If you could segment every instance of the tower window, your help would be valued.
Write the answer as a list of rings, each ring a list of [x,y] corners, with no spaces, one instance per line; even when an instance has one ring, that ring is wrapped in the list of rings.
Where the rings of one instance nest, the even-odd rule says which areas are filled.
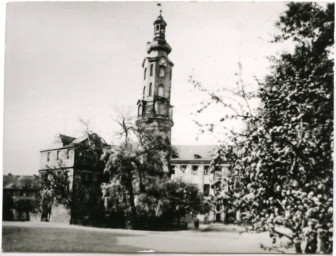
[[[159,70],[159,75],[160,77],[164,77],[165,75],[165,69],[162,65]]]
[[[150,83],[149,88],[148,96],[152,96],[152,83]]]
[[[138,116],[142,116],[142,106],[143,105],[139,104],[138,109]]]
[[[147,69],[146,67],[144,70],[144,81],[146,79],[146,75]]]
[[[151,64],[150,69],[150,76],[154,75],[153,74],[153,64]]]
[[[161,85],[159,85],[158,90],[158,95],[159,97],[163,97],[164,95],[164,87],[161,83]]]

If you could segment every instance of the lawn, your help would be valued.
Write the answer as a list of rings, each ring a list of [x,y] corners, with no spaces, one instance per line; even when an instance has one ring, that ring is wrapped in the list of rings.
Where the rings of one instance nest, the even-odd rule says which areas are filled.
[[[229,226],[221,224],[211,224],[201,230],[169,231],[150,231],[128,230],[87,227],[79,226],[40,222],[3,222],[2,237],[2,249],[6,252],[64,252],[109,253],[133,253],[143,251],[151,252],[174,253],[270,253],[260,248],[261,244],[272,246],[272,240],[267,233],[250,233],[242,232],[243,228],[236,226]],[[286,252],[293,253],[293,250],[286,250]]]
[[[135,235],[108,233],[106,232],[92,231],[79,229],[75,229],[36,227],[3,226],[2,235],[2,249],[6,252],[137,252],[143,248],[125,245],[118,245],[118,238],[124,236],[133,236]]]

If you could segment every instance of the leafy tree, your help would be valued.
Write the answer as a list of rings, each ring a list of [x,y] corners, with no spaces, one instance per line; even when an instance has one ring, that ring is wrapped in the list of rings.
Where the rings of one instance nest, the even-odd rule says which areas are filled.
[[[169,139],[164,132],[157,131],[155,128],[149,130],[150,124],[145,129],[133,126],[131,118],[122,113],[118,122],[121,128],[121,132],[119,134],[123,140],[119,146],[114,146],[111,150],[105,151],[101,158],[106,160],[105,171],[110,175],[109,182],[103,185],[103,191],[104,197],[109,198],[112,206],[117,211],[123,211],[129,221],[128,226],[134,228],[137,217],[136,202],[137,195],[144,192],[149,184],[159,182],[159,180],[166,176],[165,167],[170,166],[167,157],[172,151]]]
[[[25,196],[18,196],[20,197],[15,197],[13,200],[14,209],[16,209],[21,217],[22,217],[22,220],[29,220],[29,213],[35,209],[38,202],[37,201],[35,198],[33,198]],[[23,213],[25,214],[25,218],[23,218]]]
[[[171,227],[174,220],[177,220],[177,225],[179,226],[181,218],[190,213],[198,213],[202,211],[203,205],[203,197],[196,186],[179,180],[174,180],[166,179],[161,182],[149,184],[146,188],[146,192],[139,194],[137,206],[137,212],[139,216],[143,216],[144,222],[150,228],[150,224],[154,222],[155,218],[162,223],[156,226],[164,225],[165,229]]]
[[[294,53],[284,53],[276,58],[272,58],[272,72],[260,85],[258,94],[261,104],[255,116],[248,112],[237,112],[223,119],[242,118],[246,123],[246,129],[240,134],[235,133],[231,138],[231,145],[221,148],[212,164],[212,168],[216,169],[224,162],[228,163],[230,172],[228,182],[228,187],[221,198],[227,206],[241,212],[249,211],[249,221],[255,228],[269,231],[273,238],[287,236],[295,246],[297,252],[302,253],[302,241],[306,240],[305,253],[315,253],[317,249],[317,237],[321,239],[321,252],[332,253],[333,183],[333,162],[332,158],[333,146],[333,71],[334,61],[331,53],[334,43],[334,4],[328,3],[325,9],[314,3],[289,3],[287,9],[277,23],[280,33],[274,41],[291,40],[295,45]],[[278,228],[279,224],[289,229],[289,233],[280,232]],[[212,100],[225,103],[225,99],[213,95]],[[245,94],[240,90],[239,95],[244,99]],[[203,87],[194,80],[194,85]]]

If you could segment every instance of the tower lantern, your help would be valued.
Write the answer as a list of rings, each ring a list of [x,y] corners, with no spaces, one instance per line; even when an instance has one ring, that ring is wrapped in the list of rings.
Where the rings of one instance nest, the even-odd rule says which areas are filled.
[[[166,23],[163,19],[160,12],[160,14],[156,20],[154,22],[154,40],[157,39],[165,39],[165,28],[167,24]]]

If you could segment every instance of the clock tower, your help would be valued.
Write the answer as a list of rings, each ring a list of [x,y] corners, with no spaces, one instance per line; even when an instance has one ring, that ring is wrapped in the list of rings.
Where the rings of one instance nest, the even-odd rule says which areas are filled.
[[[147,55],[144,59],[142,65],[143,70],[142,85],[142,99],[138,101],[138,111],[136,124],[139,128],[153,130],[157,131],[166,136],[168,142],[171,143],[171,129],[174,123],[172,118],[173,114],[173,106],[170,105],[171,87],[172,71],[173,63],[169,60],[168,56],[172,49],[165,39],[165,33],[166,23],[160,13],[158,17],[154,22],[154,37],[152,41],[147,43]]]

